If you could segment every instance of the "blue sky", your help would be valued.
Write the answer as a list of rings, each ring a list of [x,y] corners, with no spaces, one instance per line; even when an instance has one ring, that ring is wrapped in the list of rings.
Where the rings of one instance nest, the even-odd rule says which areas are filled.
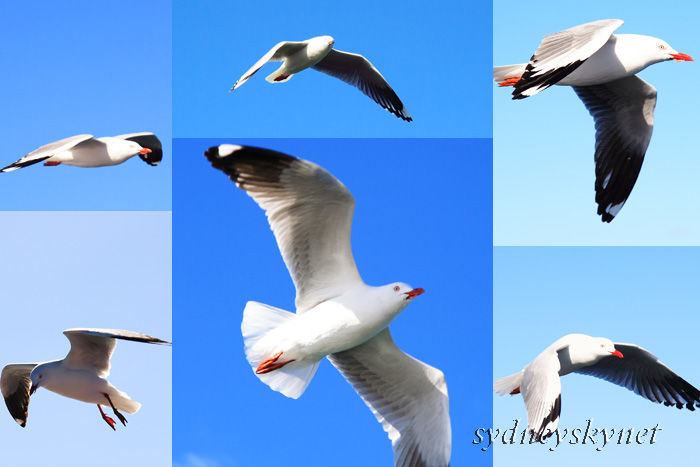
[[[617,248],[601,247],[495,247],[494,252],[494,380],[518,372],[554,341],[567,334],[578,333],[609,338],[615,342],[634,343],[650,351],[674,371],[696,387],[700,387],[700,374],[697,364],[697,328],[691,325],[698,311],[697,265],[700,260],[700,251],[696,248],[642,247]],[[623,388],[589,376],[572,374],[562,378],[562,405],[561,428],[586,428],[587,420],[593,418],[593,427],[645,429],[660,424],[661,428],[655,444],[631,445],[607,445],[600,453],[594,450],[601,445],[561,445],[552,452],[546,450],[553,446],[503,445],[501,440],[494,452],[494,465],[559,466],[678,464],[694,457],[697,437],[698,413],[666,407],[646,400]],[[513,428],[515,418],[526,424],[525,408],[521,396],[503,397],[493,393],[494,427],[502,429]]]
[[[452,137],[491,137],[491,112],[489,83],[491,60],[491,2],[443,2],[435,9],[417,0],[372,2],[367,0],[328,2],[317,0],[302,2],[233,2],[225,0],[198,2],[174,0],[174,31],[174,132],[177,137]],[[281,64],[267,64],[243,86],[229,94],[229,90],[239,77],[278,42],[303,40],[322,35],[333,35],[338,50],[361,54],[373,63],[397,93],[414,119],[410,124],[395,117],[357,90],[338,80],[312,70],[301,72],[286,83],[274,85],[263,80]]]
[[[245,302],[251,299],[293,311],[294,289],[262,210],[221,172],[211,168],[202,154],[208,147],[232,140],[175,140],[175,186],[188,187],[174,192],[174,314],[177,342],[174,393],[177,420],[173,440],[175,465],[223,467],[253,465],[322,466],[391,465],[391,443],[372,414],[340,374],[325,360],[306,391],[297,401],[270,390],[255,377],[244,357],[240,323]],[[485,427],[491,424],[490,398],[491,349],[491,187],[490,140],[432,140],[245,139],[234,141],[278,150],[319,163],[342,181],[353,194],[356,200],[352,248],[362,277],[368,284],[379,285],[399,280],[427,290],[400,315],[390,328],[398,346],[408,353],[442,370],[447,377],[453,430],[453,465],[491,465],[490,453],[482,453],[470,444],[475,427]]]
[[[511,101],[510,89],[500,89],[493,83],[494,128],[494,244],[500,245],[697,245],[700,238],[700,212],[697,208],[700,191],[696,176],[700,169],[697,144],[692,143],[698,121],[695,109],[700,105],[700,97],[687,79],[697,71],[697,62],[668,62],[654,65],[640,73],[640,77],[658,89],[654,131],[639,178],[626,204],[612,223],[604,225],[596,213],[597,207],[594,200],[594,123],[583,104],[571,89],[554,87],[523,101]],[[683,0],[661,9],[657,1],[588,1],[582,10],[577,2],[569,4],[547,0],[530,9],[514,9],[511,2],[496,0],[494,4],[494,64],[502,65],[528,62],[544,35],[598,19],[619,18],[625,21],[618,33],[650,35],[664,39],[677,50],[700,60],[700,44],[696,31],[697,3]]]
[[[91,169],[35,166],[0,175],[0,210],[169,210],[171,206],[171,2],[163,0],[144,2],[129,0],[113,3],[68,0],[60,3],[44,2],[40,4],[5,1],[0,9],[0,54],[5,69],[0,90],[4,118],[0,132],[3,142],[0,165],[4,167],[42,145],[70,136],[86,133],[97,137],[148,131],[155,133],[163,141],[164,157],[159,167],[148,166],[137,157],[115,167]]]
[[[3,326],[0,330],[0,352],[2,364],[40,362],[64,358],[70,347],[62,331],[76,327],[116,328],[141,332],[171,341],[171,214],[159,212],[0,212],[0,243],[5,245],[0,272]],[[132,415],[125,414],[130,424],[113,432],[101,418],[95,406],[60,396],[41,388],[31,398],[27,426],[23,429],[15,423],[3,405],[0,418],[0,436],[3,441],[3,464],[10,465],[92,466],[96,464],[113,467],[124,465],[124,458],[139,459],[139,465],[171,466],[171,347],[120,341],[113,356],[110,382],[142,405],[140,411]]]

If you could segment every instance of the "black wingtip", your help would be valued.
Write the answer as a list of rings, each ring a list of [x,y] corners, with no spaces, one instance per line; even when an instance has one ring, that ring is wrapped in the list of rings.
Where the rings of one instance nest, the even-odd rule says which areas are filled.
[[[149,165],[156,166],[162,161],[163,155],[162,144],[158,138],[152,133],[147,133],[126,138],[126,140],[133,141],[140,145],[141,147],[150,149],[152,151],[147,154],[139,154],[140,158]]]

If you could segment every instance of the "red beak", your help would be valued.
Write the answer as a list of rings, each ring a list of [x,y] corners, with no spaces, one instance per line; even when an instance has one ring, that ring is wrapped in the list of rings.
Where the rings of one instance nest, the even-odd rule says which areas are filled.
[[[37,386],[32,385],[30,391],[30,396],[34,394],[36,392],[37,388]]]
[[[617,357],[622,358],[623,358],[623,355],[620,351],[616,350],[614,352],[610,352],[612,356],[613,355]]]
[[[683,53],[679,53],[677,54],[671,54],[671,56],[674,60],[679,62],[682,61],[695,61],[688,55]]]
[[[152,150],[148,148],[142,148],[139,152],[139,154],[144,155],[152,152]]]
[[[405,293],[405,294],[409,296],[410,299],[412,299],[421,294],[424,293],[424,289],[422,288],[417,288]]]

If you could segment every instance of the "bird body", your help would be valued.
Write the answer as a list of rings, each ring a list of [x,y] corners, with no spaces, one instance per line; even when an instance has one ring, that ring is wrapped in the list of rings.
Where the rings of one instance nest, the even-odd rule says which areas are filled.
[[[540,354],[520,372],[494,381],[493,390],[500,395],[521,393],[526,406],[529,428],[537,440],[549,437],[558,426],[561,409],[561,386],[560,377],[572,373],[588,374],[622,386],[651,401],[693,410],[696,405],[700,406],[700,391],[662,364],[652,353],[632,344],[615,344],[607,338],[598,338],[580,334],[570,334],[557,340]]]
[[[595,187],[598,212],[603,222],[610,222],[617,215],[629,196],[639,175],[644,157],[652,134],[657,93],[655,88],[635,75],[650,65],[664,61],[693,61],[690,56],[676,51],[663,40],[648,36],[628,34],[611,34],[624,22],[620,20],[599,20],[545,36],[529,63],[494,67],[493,78],[501,86],[514,86],[513,99],[522,99],[532,96],[553,85],[571,86],[594,118],[596,131],[595,159],[596,165],[596,180]]]
[[[67,138],[42,146],[10,165],[0,170],[0,172],[8,172],[41,162],[45,165],[52,166],[61,164],[87,168],[118,165],[137,155],[149,165],[157,166],[162,159],[162,144],[154,134],[145,132],[108,137],[94,138],[91,134],[79,135]]]

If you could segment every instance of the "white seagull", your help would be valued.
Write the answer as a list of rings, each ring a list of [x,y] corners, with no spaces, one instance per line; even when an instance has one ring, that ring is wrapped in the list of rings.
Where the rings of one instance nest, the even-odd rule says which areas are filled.
[[[676,51],[662,40],[647,36],[623,34],[612,34],[624,21],[615,19],[595,21],[546,36],[527,64],[493,67],[493,78],[501,86],[514,86],[513,99],[522,99],[533,95],[555,84],[572,86],[595,120],[596,136],[595,152],[596,176],[595,188],[599,214],[604,222],[610,222],[617,215],[629,196],[638,177],[653,128],[653,117],[657,93],[655,88],[635,75],[650,65],[664,61],[693,61],[690,56]]]
[[[392,441],[395,465],[401,467],[418,466],[445,467],[449,465],[451,446],[451,432],[447,386],[442,372],[404,353],[394,344],[388,326],[415,297],[424,291],[400,282],[378,287],[367,286],[360,277],[351,252],[350,237],[354,200],[347,188],[327,171],[313,163],[270,150],[224,144],[209,149],[205,154],[214,167],[223,171],[265,210],[282,255],[296,288],[296,314],[256,302],[248,302],[245,308],[242,325],[246,356],[257,376],[274,390],[296,399],[304,392],[323,357],[327,356],[371,409]]]
[[[344,52],[333,49],[334,39],[329,36],[320,36],[300,42],[285,41],[279,43],[275,46],[248,70],[233,86],[230,92],[242,85],[264,65],[269,61],[284,62],[280,68],[266,78],[267,82],[274,83],[286,82],[296,73],[311,68],[339,79],[355,87],[391,113],[406,121],[412,121],[411,117],[403,104],[397,95],[377,69],[365,58],[361,55]]]
[[[45,166],[55,166],[61,164],[82,167],[95,167],[110,166],[120,164],[138,154],[142,160],[152,166],[158,165],[162,159],[162,144],[153,133],[143,132],[109,137],[96,138],[88,134],[73,136],[43,146],[31,152],[14,163],[3,168],[0,172],[9,172],[38,163],[43,161]]]
[[[171,344],[166,341],[146,335],[128,331],[108,329],[70,329],[63,332],[71,343],[71,349],[64,359],[38,364],[10,364],[5,366],[0,377],[0,388],[8,410],[17,423],[22,427],[26,425],[30,397],[40,386],[60,395],[85,402],[97,404],[103,419],[115,430],[115,421],[103,412],[101,405],[109,405],[122,424],[126,426],[127,420],[118,410],[133,414],[139,410],[141,404],[131,400],[128,395],[120,391],[107,381],[110,369],[110,358],[116,346],[116,339],[156,344]]]
[[[591,375],[624,387],[653,402],[694,410],[696,405],[700,407],[700,391],[676,374],[645,349],[632,344],[615,343],[605,338],[596,338],[581,334],[570,334],[557,340],[538,356],[519,373],[496,380],[493,386],[495,392],[501,395],[521,393],[525,402],[529,429],[537,441],[550,437],[558,425],[561,408],[561,386],[560,377],[572,373]]]

